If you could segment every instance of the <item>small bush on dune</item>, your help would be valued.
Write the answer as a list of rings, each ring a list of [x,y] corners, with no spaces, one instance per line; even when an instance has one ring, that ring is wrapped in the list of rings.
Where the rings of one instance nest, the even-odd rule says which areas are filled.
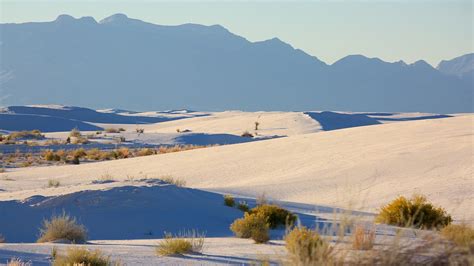
[[[242,201],[240,201],[237,206],[238,209],[244,212],[249,212],[249,207],[247,203],[248,202]]]
[[[120,265],[117,263],[115,263],[110,260],[110,256],[106,256],[99,250],[90,251],[85,248],[81,247],[72,247],[68,248],[65,255],[59,255],[57,254],[54,256],[52,266],[71,266],[75,265],[94,266],[99,266]]]
[[[186,181],[181,179],[175,178],[174,178],[171,176],[162,176],[164,177],[160,177],[159,179],[166,183],[177,186],[178,187],[184,187],[186,185]]]
[[[43,156],[46,161],[60,161],[61,159],[61,157],[57,154],[54,152],[50,150],[43,152]]]
[[[31,266],[32,264],[31,262],[27,262],[23,261],[19,258],[14,258],[10,260],[9,260],[6,265],[9,266]]]
[[[107,133],[118,133],[120,132],[119,129],[115,128],[106,128],[105,131]]]
[[[78,128],[73,128],[75,129],[72,129],[69,135],[70,137],[74,137],[78,138],[82,136],[81,133]]]
[[[257,243],[266,243],[269,239],[269,226],[266,217],[261,214],[253,214],[245,213],[243,218],[238,219],[233,222],[230,227],[231,231],[239,238],[251,238]]]
[[[376,222],[399,226],[419,228],[425,229],[440,228],[447,226],[452,222],[451,216],[447,214],[443,208],[434,206],[429,202],[428,202],[426,197],[421,195],[415,195],[410,199],[400,196],[387,205],[382,207],[380,212],[376,218]]]
[[[442,229],[440,233],[445,238],[449,240],[462,247],[466,247],[469,248],[474,251],[474,229],[470,226],[466,224],[458,224],[460,225],[451,224]]]
[[[360,250],[369,250],[373,248],[375,239],[375,231],[372,229],[366,230],[365,226],[359,225],[354,228],[352,247],[355,249]]]
[[[149,148],[143,148],[139,150],[138,150],[136,154],[136,156],[147,156],[155,154],[155,151],[153,149]]]
[[[332,249],[326,241],[315,231],[302,226],[301,228],[295,228],[286,235],[285,240],[285,245],[288,252],[288,260],[291,265],[332,265]]]
[[[37,242],[41,243],[44,242],[49,242],[59,240],[66,240],[70,241],[74,243],[80,243],[86,241],[86,230],[83,225],[78,224],[75,218],[70,216],[63,212],[62,214],[57,216],[53,216],[50,220],[44,220],[42,227],[40,230],[40,237]]]
[[[59,187],[60,185],[60,181],[51,179],[49,180],[48,181],[48,188],[55,187]]]
[[[29,139],[34,139],[38,140],[39,139],[43,139],[44,137],[39,130],[33,130],[29,131],[25,131],[13,132],[11,133],[6,137],[3,139],[10,140]]]
[[[285,209],[273,204],[264,204],[256,207],[250,210],[250,214],[260,214],[266,217],[268,223],[271,229],[274,229],[281,225],[293,226],[296,221],[297,216],[293,214]]]
[[[253,138],[254,137],[253,134],[249,133],[251,132],[246,131],[242,133],[241,136],[244,137]]]
[[[156,249],[157,254],[161,256],[166,256],[180,254],[194,253],[198,253],[202,251],[205,239],[205,236],[202,234],[200,234],[196,231],[191,231],[183,235],[173,236],[170,234],[166,234],[164,240],[160,241]]]
[[[234,198],[230,195],[224,195],[224,203],[226,206],[233,207],[235,206],[235,202]]]

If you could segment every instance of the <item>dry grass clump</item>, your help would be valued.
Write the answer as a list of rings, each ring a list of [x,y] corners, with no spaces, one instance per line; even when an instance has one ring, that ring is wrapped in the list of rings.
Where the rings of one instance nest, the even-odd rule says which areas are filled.
[[[235,206],[235,202],[234,198],[230,195],[224,195],[224,205],[231,207],[234,207]]]
[[[60,161],[61,159],[61,157],[56,153],[50,150],[46,150],[48,151],[43,152],[43,158],[47,161]]]
[[[333,250],[330,246],[316,231],[303,227],[298,227],[289,232],[285,237],[285,245],[288,252],[288,261],[290,265],[334,265]]]
[[[184,187],[186,185],[186,181],[181,179],[175,178],[171,176],[163,176],[159,178],[159,179],[166,183],[177,186],[178,187]]]
[[[65,255],[60,255],[56,254],[53,258],[52,266],[80,266],[78,265],[85,266],[102,266],[119,265],[121,264],[111,261],[110,256],[106,256],[99,250],[90,251],[85,248],[81,247],[72,247],[68,248]]]
[[[41,131],[37,130],[32,130],[30,131],[25,131],[13,132],[8,135],[5,137],[3,138],[7,141],[10,141],[22,139],[33,139],[37,140],[45,138],[44,137],[44,135],[42,135]]]
[[[441,228],[449,225],[452,221],[451,216],[447,214],[445,210],[440,207],[436,207],[428,201],[426,197],[421,195],[414,195],[412,198],[408,199],[402,196],[399,197],[387,205],[382,207],[380,212],[376,218],[376,222],[405,227],[411,227],[424,229]]]
[[[120,131],[119,129],[115,128],[106,128],[104,131],[107,133],[119,133]]]
[[[143,149],[139,149],[136,153],[136,156],[147,156],[151,155],[156,154],[155,150],[151,148],[141,148]]]
[[[31,266],[32,264],[31,262],[27,262],[23,261],[19,258],[12,258],[12,259],[8,261],[6,265],[9,266]]]
[[[69,137],[81,137],[82,135],[78,128],[73,128],[75,129],[72,129],[69,135]]]
[[[363,225],[359,225],[355,227],[354,232],[352,236],[352,247],[357,250],[369,250],[373,248],[375,240],[375,232],[374,228],[371,228],[367,230]]]
[[[57,216],[52,216],[51,220],[44,220],[42,227],[40,230],[40,237],[37,241],[38,243],[49,242],[59,240],[66,240],[70,241],[74,243],[81,243],[85,241],[87,237],[86,230],[84,226],[77,223],[75,218],[70,216],[63,212],[62,214]]]
[[[466,224],[450,224],[441,230],[441,235],[445,238],[462,247],[466,247],[470,249],[474,254],[474,229],[470,226]]]
[[[293,214],[287,210],[282,208],[279,206],[272,204],[262,204],[250,210],[250,214],[260,214],[267,219],[270,228],[273,229],[277,228],[279,226],[292,226],[295,224],[297,217]]]
[[[49,182],[48,183],[47,187],[50,188],[54,187],[56,188],[60,186],[60,181],[51,179],[47,181]]]
[[[166,234],[164,239],[158,243],[158,245],[156,248],[156,253],[160,256],[165,256],[181,254],[195,253],[199,253],[202,251],[205,239],[205,235],[193,230],[182,235],[173,236],[170,234]]]
[[[245,213],[243,218],[238,219],[233,222],[230,227],[231,231],[239,238],[251,238],[257,243],[264,243],[268,242],[269,238],[269,225],[267,221],[267,217],[266,217],[260,213],[248,214],[250,213]]]

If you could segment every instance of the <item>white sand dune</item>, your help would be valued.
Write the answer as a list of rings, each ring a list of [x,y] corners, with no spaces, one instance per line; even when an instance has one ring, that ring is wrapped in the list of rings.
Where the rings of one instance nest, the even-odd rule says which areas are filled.
[[[0,174],[0,179],[6,176],[17,181],[1,181],[4,192],[0,192],[0,200],[21,199],[35,195],[52,195],[102,187],[88,184],[106,173],[122,181],[128,176],[143,177],[169,174],[187,181],[188,186],[212,191],[227,192],[247,196],[256,196],[265,192],[270,198],[302,203],[348,207],[349,200],[356,204],[351,208],[372,211],[396,196],[423,193],[436,203],[441,204],[458,219],[473,220],[473,193],[473,128],[474,116],[466,115],[451,118],[403,122],[354,128],[293,136],[278,139],[195,150],[183,152],[74,166],[46,167],[23,169],[8,173]],[[66,186],[56,189],[44,188],[48,179],[58,179]]]

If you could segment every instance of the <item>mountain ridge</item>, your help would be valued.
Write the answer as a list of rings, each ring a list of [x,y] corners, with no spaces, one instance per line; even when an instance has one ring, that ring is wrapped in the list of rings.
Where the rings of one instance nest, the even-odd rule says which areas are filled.
[[[68,15],[60,15],[55,21],[14,24],[0,24],[1,36],[2,63],[0,67],[0,93],[11,96],[3,100],[5,105],[20,105],[44,103],[54,103],[102,108],[113,107],[129,109],[173,109],[186,107],[195,109],[293,110],[330,109],[354,111],[418,111],[442,113],[471,112],[473,87],[469,80],[441,72],[424,61],[407,64],[402,61],[390,63],[377,58],[370,58],[360,55],[349,55],[330,65],[311,55],[277,38],[262,41],[252,42],[218,25],[207,26],[196,24],[185,24],[173,26],[157,25],[128,17],[123,14],[116,14],[98,21],[91,17],[74,18]]]

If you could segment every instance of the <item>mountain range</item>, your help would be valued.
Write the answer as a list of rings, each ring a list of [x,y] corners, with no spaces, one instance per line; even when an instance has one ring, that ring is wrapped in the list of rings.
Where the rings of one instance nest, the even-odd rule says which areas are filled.
[[[68,15],[60,15],[56,20],[49,22],[14,23],[0,24],[0,105],[17,105],[53,103],[101,108],[113,107],[140,110],[187,108],[202,110],[225,110],[229,109],[256,110],[327,110],[409,112],[414,111],[440,113],[473,112],[474,73],[474,54],[469,54],[450,60],[442,61],[436,69],[422,60],[409,65],[401,61],[392,63],[359,55],[349,55],[330,65],[276,38],[252,43],[219,25],[206,26],[195,24],[172,26],[157,25],[130,18],[123,14],[115,14],[98,22],[92,17],[74,18]]]

